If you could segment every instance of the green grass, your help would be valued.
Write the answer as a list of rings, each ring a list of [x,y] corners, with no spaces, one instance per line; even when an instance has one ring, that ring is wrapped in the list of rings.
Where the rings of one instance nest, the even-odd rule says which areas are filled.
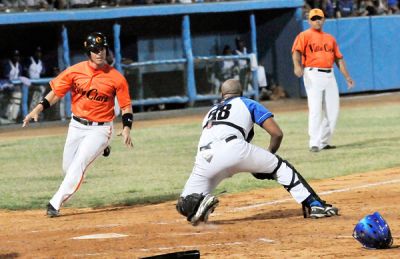
[[[200,121],[188,123],[155,126],[148,128],[134,129],[132,133],[135,145],[134,149],[128,150],[122,145],[120,137],[115,137],[112,144],[112,154],[109,158],[100,157],[88,171],[85,181],[80,189],[66,205],[73,207],[99,207],[111,205],[127,205],[141,203],[150,203],[175,199],[179,194],[191,171],[201,128]],[[333,143],[339,147],[334,150],[312,153],[308,151],[307,118],[307,111],[274,114],[284,133],[284,140],[278,153],[282,157],[288,160],[308,179],[319,179],[400,166],[398,155],[398,145],[400,141],[400,105],[391,104],[370,108],[362,108],[342,109]],[[39,137],[0,141],[0,209],[22,209],[43,208],[55,192],[63,179],[61,172],[62,155],[65,136],[57,137]],[[274,181],[260,181],[247,174],[239,174],[226,180],[218,187],[217,191],[225,190],[231,193],[266,187],[277,186]],[[264,147],[268,146],[269,136],[256,126],[256,136],[253,143]]]

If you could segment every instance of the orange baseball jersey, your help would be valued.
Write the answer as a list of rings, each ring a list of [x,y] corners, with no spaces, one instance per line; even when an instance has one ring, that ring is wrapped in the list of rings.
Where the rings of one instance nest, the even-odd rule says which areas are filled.
[[[114,111],[114,98],[116,94],[121,110],[132,104],[131,103],[128,84],[125,78],[113,67],[106,65],[100,69],[95,69],[90,66],[88,60],[74,65],[66,69],[55,78],[49,82],[53,91],[58,97],[62,97],[69,91],[71,91],[72,102],[71,105],[73,114],[80,117],[91,121],[100,122],[109,122],[113,120],[115,116]]]
[[[295,40],[292,48],[292,52],[297,51],[302,52],[302,62],[305,67],[332,68],[334,63],[335,59],[340,59],[344,57],[341,53],[334,37],[327,33],[310,28],[307,30],[302,32],[297,36]]]

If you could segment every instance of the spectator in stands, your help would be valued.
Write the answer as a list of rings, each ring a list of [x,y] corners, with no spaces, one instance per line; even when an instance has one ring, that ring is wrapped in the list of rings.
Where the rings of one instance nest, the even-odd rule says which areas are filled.
[[[220,87],[222,83],[223,82],[227,79],[233,78],[238,79],[239,70],[237,62],[236,62],[232,59],[227,59],[220,62],[216,62],[213,71],[210,75],[209,81],[212,86],[212,93],[215,94],[219,94]],[[225,45],[222,52],[221,56],[229,56],[233,54],[232,51],[231,47],[229,45]]]
[[[69,1],[70,7],[75,8],[83,8],[92,7],[96,5],[96,2],[93,0],[71,0]]]
[[[24,5],[25,10],[47,10],[49,6],[48,2],[45,0],[24,0],[25,6]]]
[[[59,10],[66,9],[68,6],[68,0],[49,0],[49,3],[52,9],[55,10]]]
[[[399,1],[397,0],[389,0],[387,1],[388,9],[388,14],[399,14],[400,10],[399,12]]]
[[[244,90],[248,90],[248,85],[250,81],[250,77],[251,75],[248,62],[249,63],[248,59],[242,59],[238,61],[239,69],[239,76],[242,87],[243,85]],[[247,55],[247,48],[245,44],[244,40],[239,37],[238,36],[235,40],[236,48],[234,54],[237,55]]]
[[[361,16],[369,16],[380,15],[385,13],[385,6],[382,4],[380,0],[360,0],[362,1],[358,1],[358,14]]]
[[[9,101],[6,110],[5,115],[7,119],[11,122],[16,122],[20,111],[22,94],[21,85],[14,85],[13,89],[12,89]],[[20,62],[20,54],[19,50],[14,50],[12,53],[12,57],[5,62],[3,70],[5,79],[6,78],[9,80],[19,80],[23,73],[23,68]]]
[[[258,66],[258,61],[256,55],[251,55],[250,63],[248,59],[244,60],[239,60],[239,70],[240,68],[239,77],[241,82],[245,89],[252,89],[252,83],[251,85],[252,75],[252,71],[257,71],[257,81],[259,89],[258,89],[262,96],[267,94],[267,82],[265,70],[264,66]],[[240,37],[236,37],[236,49],[235,51],[237,55],[247,55],[247,49],[244,41]]]
[[[238,78],[239,68],[237,62],[236,62],[233,60],[225,60],[221,63],[220,74],[220,79],[222,83],[228,79],[240,79]],[[227,56],[232,55],[232,50],[230,46],[229,45],[225,45],[222,54],[223,56]]]
[[[354,1],[352,0],[336,0],[336,17],[338,18],[345,17],[349,17],[354,15]]]
[[[27,64],[28,75],[30,79],[39,79],[45,75],[46,71],[45,65],[42,59],[42,50],[40,46],[38,46],[35,50],[34,55],[29,58],[28,65]],[[32,96],[29,108],[29,110],[32,110],[43,98],[46,91],[46,86],[44,85],[33,84],[30,88],[30,91],[32,91]]]

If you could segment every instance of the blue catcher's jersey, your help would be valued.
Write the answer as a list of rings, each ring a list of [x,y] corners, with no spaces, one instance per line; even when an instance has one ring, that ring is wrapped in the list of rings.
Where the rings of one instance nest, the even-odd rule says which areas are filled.
[[[267,109],[259,103],[246,97],[234,97],[225,100],[213,106],[203,120],[202,126],[203,130],[199,145],[207,144],[217,139],[223,139],[229,136],[234,135],[247,141],[250,142],[254,134],[253,127],[255,123],[261,126],[266,119],[273,117],[273,114]]]

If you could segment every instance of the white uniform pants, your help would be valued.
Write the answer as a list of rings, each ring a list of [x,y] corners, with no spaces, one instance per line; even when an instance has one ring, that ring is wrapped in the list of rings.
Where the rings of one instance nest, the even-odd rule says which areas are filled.
[[[329,73],[318,71],[318,68],[310,68],[306,67],[304,70],[304,74],[303,78],[307,96],[309,112],[308,131],[310,139],[309,142],[309,147],[315,146],[321,149],[330,143],[332,137],[334,132],[339,113],[339,92],[333,70]]]
[[[195,164],[192,172],[187,182],[181,195],[183,197],[195,193],[206,195],[212,192],[223,179],[230,177],[237,173],[242,172],[272,173],[278,164],[278,160],[276,156],[266,150],[251,144],[242,139],[235,139],[227,143],[224,139],[215,141],[210,145],[211,149],[204,150],[197,153]],[[276,174],[276,180],[283,185],[290,185],[294,172],[283,162]],[[301,183],[291,189],[290,193],[299,204],[311,194]],[[298,180],[297,175],[295,175],[295,180]]]
[[[78,189],[84,177],[85,172],[89,166],[98,156],[102,154],[104,150],[108,145],[110,143],[113,129],[112,122],[105,126],[86,126],[72,119],[69,125],[68,134],[64,148],[63,161],[63,170],[65,177],[58,190],[50,201],[51,205],[56,209],[59,210],[63,203],[69,199]]]

